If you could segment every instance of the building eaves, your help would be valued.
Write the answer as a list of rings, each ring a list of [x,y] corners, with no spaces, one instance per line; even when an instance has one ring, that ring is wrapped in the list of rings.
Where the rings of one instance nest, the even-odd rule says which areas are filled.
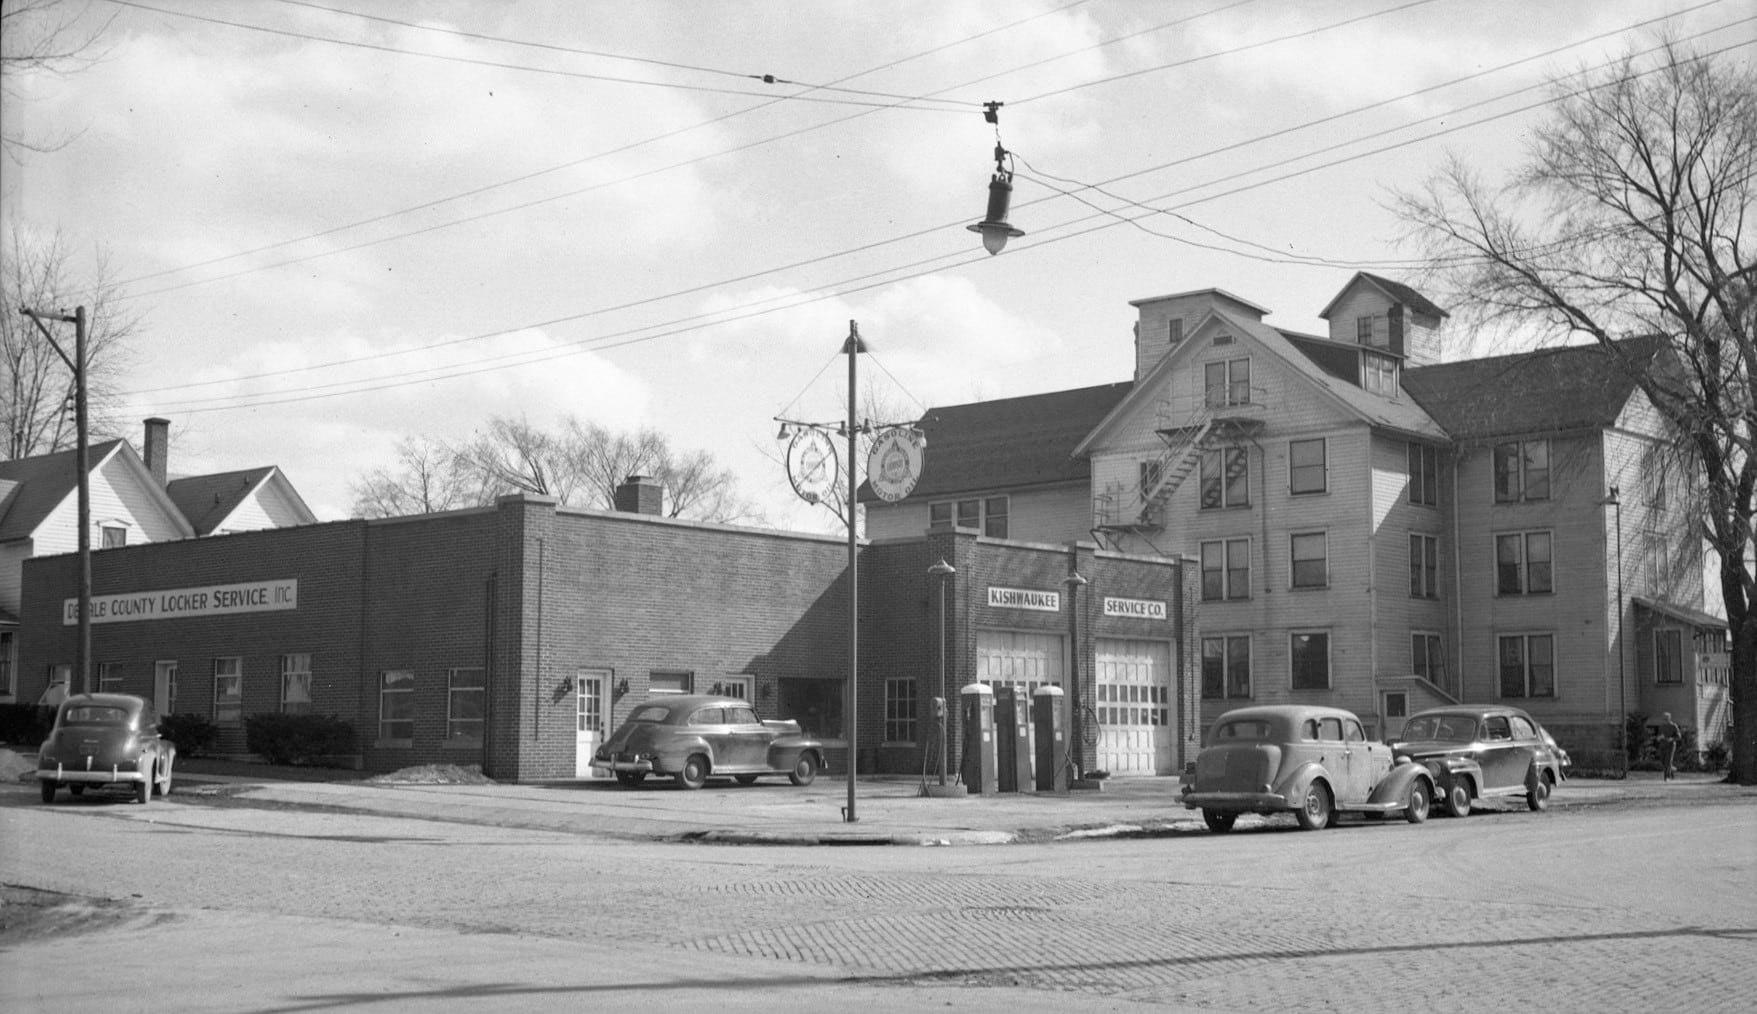
[[[78,488],[77,450],[68,450],[49,454],[0,462],[0,480],[12,482],[17,486],[7,499],[5,512],[0,517],[0,542],[31,538],[47,517]],[[88,468],[95,471],[124,441],[112,440],[89,446],[88,451]]]
[[[1438,318],[1450,317],[1448,313],[1411,286],[1362,271],[1357,273],[1319,313],[1319,318],[1327,320],[1338,303],[1360,283],[1369,284],[1377,288],[1392,301],[1406,306],[1417,313]]]
[[[1618,344],[1628,366],[1598,345],[1578,345],[1405,369],[1403,380],[1405,390],[1456,439],[1471,440],[1529,433],[1555,433],[1613,425],[1636,388],[1631,371],[1653,368],[1656,354],[1666,345],[1662,337],[1647,336],[1622,340]]]
[[[198,535],[205,536],[218,529],[246,499],[274,474],[274,465],[251,469],[174,479],[167,483],[166,491]]]

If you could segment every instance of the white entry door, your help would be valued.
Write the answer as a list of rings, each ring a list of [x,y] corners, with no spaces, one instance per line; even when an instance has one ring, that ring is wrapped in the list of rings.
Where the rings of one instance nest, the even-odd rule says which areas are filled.
[[[1169,642],[1100,638],[1095,644],[1097,714],[1101,729],[1097,746],[1098,767],[1118,775],[1174,774],[1173,745],[1174,731]]]
[[[593,777],[591,758],[608,733],[604,726],[609,709],[607,697],[611,674],[609,670],[593,669],[579,669],[575,676],[576,712],[576,778]]]

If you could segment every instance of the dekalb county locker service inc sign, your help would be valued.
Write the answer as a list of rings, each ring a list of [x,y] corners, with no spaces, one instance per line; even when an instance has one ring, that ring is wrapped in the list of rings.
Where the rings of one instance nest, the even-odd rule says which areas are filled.
[[[298,579],[281,579],[246,583],[136,592],[91,597],[93,624],[288,610],[297,609]],[[64,599],[63,625],[77,624],[79,617],[79,599]]]

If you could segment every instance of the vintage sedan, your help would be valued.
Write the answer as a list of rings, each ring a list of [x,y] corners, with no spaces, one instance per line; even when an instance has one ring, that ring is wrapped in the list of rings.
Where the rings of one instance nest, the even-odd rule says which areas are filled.
[[[1524,796],[1530,811],[1545,810],[1553,788],[1564,780],[1567,758],[1540,724],[1520,708],[1496,705],[1456,705],[1424,710],[1409,717],[1393,746],[1398,757],[1424,765],[1433,776],[1444,813],[1456,817],[1467,816],[1475,799]]]
[[[1399,812],[1412,824],[1427,818],[1434,789],[1433,778],[1423,765],[1394,761],[1390,746],[1369,740],[1357,715],[1339,708],[1299,705],[1265,705],[1232,710],[1219,717],[1195,762],[1186,770],[1182,798],[1186,808],[1201,810],[1206,825],[1215,832],[1230,832],[1239,814],[1292,812],[1303,830],[1321,830],[1338,813],[1351,812],[1382,816]]]
[[[77,797],[88,787],[116,785],[128,786],[139,803],[146,804],[154,794],[167,795],[171,792],[176,745],[160,735],[157,715],[152,705],[138,696],[110,693],[70,695],[58,708],[51,732],[38,749],[37,772],[43,803],[51,803],[62,785]]]
[[[671,776],[682,789],[700,789],[710,776],[729,776],[746,786],[767,775],[786,775],[795,786],[809,785],[824,766],[824,746],[819,740],[803,735],[797,721],[760,721],[749,703],[736,698],[698,695],[658,696],[641,703],[592,757],[594,774],[611,772],[623,786],[637,786],[650,774]]]

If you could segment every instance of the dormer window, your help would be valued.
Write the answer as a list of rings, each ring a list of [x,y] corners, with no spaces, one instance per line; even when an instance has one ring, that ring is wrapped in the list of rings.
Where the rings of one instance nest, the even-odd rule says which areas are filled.
[[[1369,392],[1393,398],[1398,392],[1398,363],[1396,357],[1370,352],[1362,352],[1362,387]]]

